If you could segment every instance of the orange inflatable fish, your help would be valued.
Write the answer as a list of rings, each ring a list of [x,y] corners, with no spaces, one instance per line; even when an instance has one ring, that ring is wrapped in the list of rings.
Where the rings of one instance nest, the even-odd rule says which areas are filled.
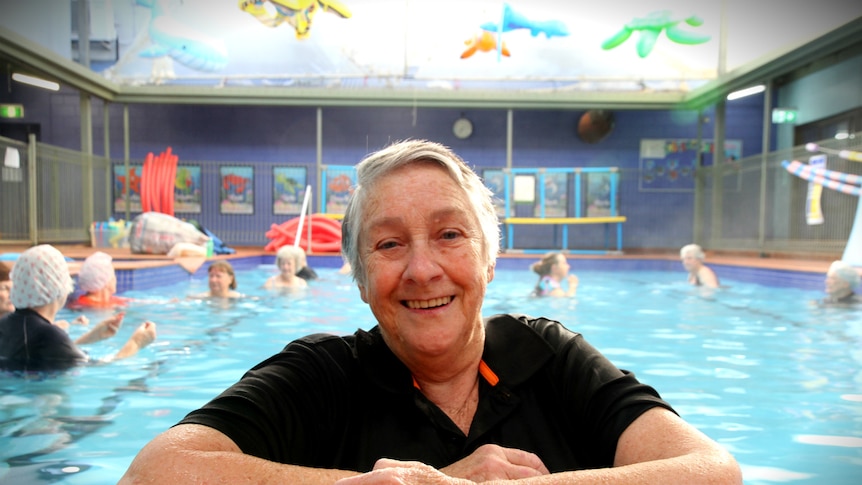
[[[482,33],[469,40],[465,41],[465,44],[469,47],[460,55],[461,59],[465,59],[470,57],[478,51],[487,52],[497,51],[497,44],[495,35],[487,31],[482,30]],[[501,44],[501,54],[504,56],[509,57],[510,53],[504,43]]]

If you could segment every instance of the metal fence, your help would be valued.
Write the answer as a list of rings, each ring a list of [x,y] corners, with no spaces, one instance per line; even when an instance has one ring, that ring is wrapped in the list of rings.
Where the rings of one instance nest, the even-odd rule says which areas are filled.
[[[693,240],[713,251],[751,251],[763,253],[793,253],[831,256],[843,252],[850,234],[859,203],[859,184],[846,184],[844,192],[824,187],[818,199],[810,199],[809,182],[785,169],[781,162],[797,160],[806,164],[813,155],[826,155],[828,169],[852,176],[862,174],[862,163],[850,159],[840,151],[862,152],[862,134],[857,133],[843,140],[822,141],[816,153],[799,147],[701,168],[696,171],[694,189],[681,197],[692,207],[682,221],[645,220],[639,210],[665,200],[663,195],[639,192],[637,180],[642,176],[638,168],[621,169],[620,214],[628,216],[627,227],[656,235],[652,245],[641,236],[628,240],[625,249],[663,248],[674,249]],[[0,187],[0,245],[48,243],[89,243],[91,222],[108,220],[115,213],[112,201],[112,161],[102,157],[60,148],[31,140],[30,145],[0,137],[0,152],[4,157]],[[280,222],[288,216],[270,215],[264,218],[229,218],[223,228],[208,226],[206,214],[200,214],[203,224],[230,244],[258,244],[272,222]],[[814,225],[808,222],[813,203],[821,209],[823,221]],[[218,170],[204,163],[204,171]]]
[[[862,174],[862,163],[847,158],[862,151],[862,135],[856,133],[843,140],[828,140],[809,147],[802,146],[743,159],[701,171],[703,189],[694,196],[700,199],[695,219],[695,238],[713,250],[742,251],[758,251],[762,253],[839,254],[845,249],[854,221],[861,218],[856,214],[859,203],[860,184],[847,182]],[[825,158],[828,169],[838,174],[845,182],[827,178],[816,184],[792,173],[784,166],[787,162],[798,161],[805,165],[817,156]]]

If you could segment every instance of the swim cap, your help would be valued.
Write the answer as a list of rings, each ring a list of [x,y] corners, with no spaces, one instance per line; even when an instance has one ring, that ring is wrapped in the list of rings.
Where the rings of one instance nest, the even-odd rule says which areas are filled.
[[[18,308],[30,308],[39,307],[61,299],[65,299],[74,289],[73,281],[69,273],[67,262],[61,253],[51,245],[39,245],[30,248],[20,255],[13,267],[11,275],[13,285],[10,297],[13,305]]]
[[[115,272],[112,263],[112,257],[104,252],[98,251],[86,258],[80,270],[78,277],[78,284],[83,291],[90,292],[98,291],[105,287],[111,279],[115,277]]]

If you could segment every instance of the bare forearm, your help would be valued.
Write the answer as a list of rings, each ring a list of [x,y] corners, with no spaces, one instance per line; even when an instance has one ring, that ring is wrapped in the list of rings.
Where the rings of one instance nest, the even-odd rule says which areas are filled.
[[[319,469],[280,464],[236,452],[186,451],[178,453],[161,454],[154,460],[137,459],[121,479],[119,485],[154,483],[226,483],[238,485],[247,484],[276,484],[293,483],[331,485],[339,479],[357,475],[356,472],[337,470]]]
[[[694,455],[689,455],[667,459],[640,463],[618,467],[557,473],[519,480],[518,485],[594,484],[599,483],[606,484],[649,485],[660,483],[664,485],[684,484],[723,485],[738,485],[742,483],[742,477],[738,465],[729,455],[725,459],[705,458]],[[485,484],[501,485],[512,482],[504,481],[492,481]]]
[[[181,483],[280,484],[288,483],[317,484],[332,484],[338,479],[353,476],[356,472],[301,467],[276,463],[242,453],[235,443],[218,431],[204,426],[183,424],[169,429],[155,438],[140,451],[119,483],[123,485],[153,483]]]
[[[105,339],[106,337],[98,328],[94,328],[77,338],[74,342],[78,345],[81,345],[94,343]]]

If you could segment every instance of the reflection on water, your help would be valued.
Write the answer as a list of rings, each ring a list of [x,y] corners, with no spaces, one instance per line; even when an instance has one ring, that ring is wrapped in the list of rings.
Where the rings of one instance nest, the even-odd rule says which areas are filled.
[[[513,312],[553,318],[578,331],[616,363],[658,389],[686,419],[729,449],[742,464],[746,484],[855,484],[862,469],[862,311],[812,306],[820,293],[731,282],[727,287],[708,294],[687,285],[680,274],[653,272],[576,272],[581,280],[576,299],[530,298],[534,274],[499,269],[487,293],[484,314]],[[89,348],[94,355],[114,353],[140,320],[151,319],[159,323],[158,341],[134,357],[107,365],[80,368],[64,375],[43,379],[0,376],[0,483],[115,483],[142,445],[239,378],[244,371],[280,349],[290,340],[311,333],[348,333],[374,325],[372,315],[349,278],[327,268],[317,270],[321,277],[304,292],[268,292],[259,287],[276,268],[262,265],[257,271],[238,271],[239,290],[250,298],[222,301],[194,300],[181,297],[206,291],[206,280],[184,281],[152,292],[131,292],[127,295],[150,303],[130,306],[120,335]]]

